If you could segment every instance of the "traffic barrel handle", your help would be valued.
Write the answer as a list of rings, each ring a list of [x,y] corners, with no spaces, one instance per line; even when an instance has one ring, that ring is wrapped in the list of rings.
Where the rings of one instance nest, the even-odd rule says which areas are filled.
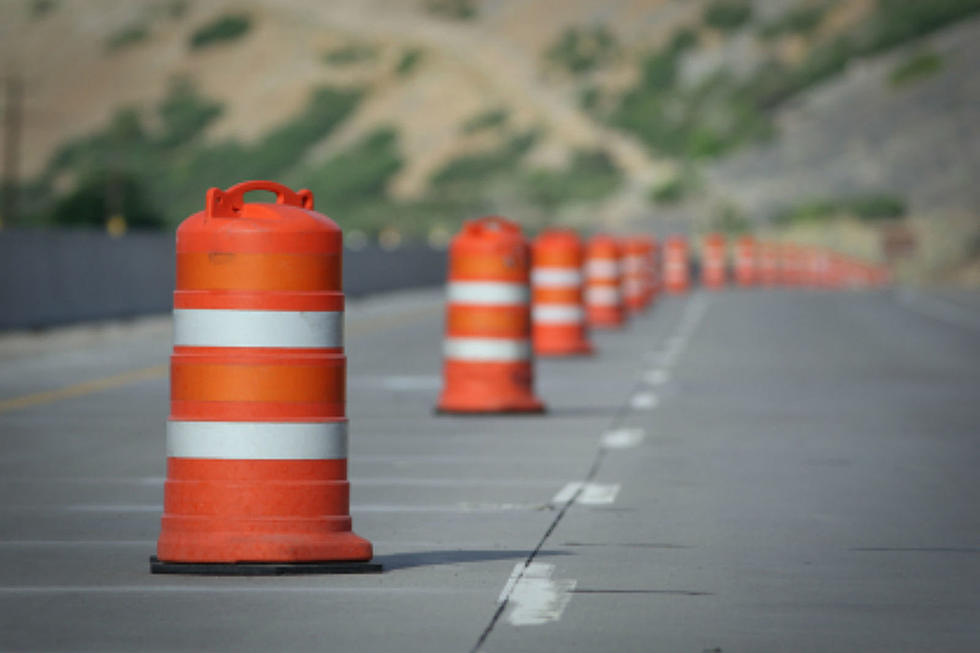
[[[215,186],[207,190],[205,206],[205,217],[210,218],[227,218],[240,217],[244,206],[244,195],[249,192],[256,191],[267,191],[275,194],[277,204],[297,207],[312,210],[314,206],[313,193],[308,189],[294,191],[286,186],[275,182],[263,180],[252,180],[239,183],[223,191]]]

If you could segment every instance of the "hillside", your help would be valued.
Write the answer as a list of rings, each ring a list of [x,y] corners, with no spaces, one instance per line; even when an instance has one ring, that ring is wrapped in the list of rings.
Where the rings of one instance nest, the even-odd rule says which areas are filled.
[[[0,3],[0,54],[4,67],[25,84],[20,206],[15,224],[99,224],[119,214],[132,226],[173,225],[199,205],[205,188],[259,175],[313,188],[320,206],[350,229],[444,237],[464,217],[487,211],[507,212],[533,227],[552,222],[620,227],[644,222],[662,229],[742,228],[761,219],[766,224],[809,198],[838,206],[851,194],[885,196],[904,213],[958,212],[976,216],[976,114],[976,0],[906,3],[896,0],[567,0],[560,9],[546,0],[253,0],[245,2],[150,0],[142,2],[30,0]],[[912,60],[910,79],[891,84],[888,76]]]

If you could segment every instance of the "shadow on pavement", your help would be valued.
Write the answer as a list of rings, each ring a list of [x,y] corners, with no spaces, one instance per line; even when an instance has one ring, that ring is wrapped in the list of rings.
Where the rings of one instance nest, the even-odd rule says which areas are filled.
[[[417,567],[511,559],[516,560],[525,559],[531,554],[531,550],[494,550],[453,550],[429,551],[410,553],[400,553],[375,556],[372,561],[380,563],[384,566],[385,571]],[[568,552],[548,550],[542,550],[536,555],[541,556],[574,555]]]

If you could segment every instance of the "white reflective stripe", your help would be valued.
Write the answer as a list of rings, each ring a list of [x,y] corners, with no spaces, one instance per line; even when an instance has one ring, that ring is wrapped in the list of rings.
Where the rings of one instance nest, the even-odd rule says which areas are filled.
[[[531,276],[532,284],[536,286],[569,287],[576,287],[581,285],[583,280],[580,271],[574,268],[541,267],[532,269]]]
[[[338,348],[343,346],[343,312],[321,311],[286,311],[219,309],[174,309],[174,344],[180,346],[224,347]]]
[[[170,421],[167,425],[167,457],[219,459],[331,460],[347,458],[347,422],[306,423]]]
[[[586,289],[585,294],[586,304],[597,305],[615,305],[620,303],[620,293],[618,288],[612,287],[591,287]]]
[[[618,261],[606,259],[594,259],[587,261],[585,268],[587,276],[591,278],[614,278],[618,276],[620,268]]]
[[[538,305],[533,307],[532,312],[532,319],[534,323],[541,324],[548,324],[553,323],[557,324],[580,323],[584,322],[585,315],[582,307],[575,305]]]
[[[464,303],[498,305],[522,304],[528,302],[530,295],[528,285],[521,283],[497,282],[468,282],[452,281],[447,286],[447,298],[449,303]]]
[[[448,359],[467,361],[518,361],[530,359],[531,354],[530,342],[525,339],[469,338],[447,338],[444,343],[444,356]]]

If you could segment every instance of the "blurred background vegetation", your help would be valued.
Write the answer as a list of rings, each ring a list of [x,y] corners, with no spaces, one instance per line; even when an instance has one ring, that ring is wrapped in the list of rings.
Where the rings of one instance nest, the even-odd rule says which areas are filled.
[[[286,9],[257,0],[236,5],[169,0],[130,3],[29,0],[2,4],[7,29],[1,50],[9,72],[24,87],[18,173],[5,184],[5,227],[97,226],[121,219],[129,229],[171,229],[202,206],[205,189],[262,177],[314,190],[318,208],[368,239],[394,231],[407,238],[443,239],[462,219],[486,212],[505,212],[533,229],[556,222],[588,228],[636,226],[770,232],[801,228],[831,230],[836,221],[856,221],[873,230],[900,223],[919,224],[932,207],[915,182],[883,171],[848,184],[813,174],[814,184],[783,193],[768,191],[781,168],[765,158],[795,136],[791,116],[809,103],[833,105],[833,89],[861,69],[881,70],[867,92],[899,114],[932,79],[964,85],[959,58],[978,55],[968,44],[980,40],[980,0],[698,0],[658,0],[605,9],[603,2],[571,1],[557,18],[544,0],[384,0],[293,3]],[[962,225],[963,241],[980,243],[972,169],[948,210],[974,219],[930,222]],[[958,255],[967,266],[980,256],[974,245]],[[851,155],[843,138],[828,157]],[[832,106],[843,122],[855,107]],[[816,156],[817,144],[798,150],[798,157]],[[928,134],[906,148],[929,147]],[[936,108],[954,100],[934,96]]]

